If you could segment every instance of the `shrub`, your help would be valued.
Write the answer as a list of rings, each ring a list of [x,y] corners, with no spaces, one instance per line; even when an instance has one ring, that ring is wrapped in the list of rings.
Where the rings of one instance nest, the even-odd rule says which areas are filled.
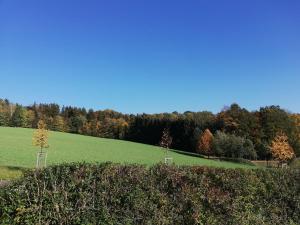
[[[236,136],[232,134],[227,134],[223,132],[218,131],[215,136],[213,140],[213,149],[214,153],[218,156],[225,157],[238,158],[242,158],[253,159],[257,157],[254,147],[254,146],[251,140]]]
[[[20,180],[11,185],[0,190],[0,224],[110,224],[114,225],[135,224],[168,224],[172,225],[215,224],[225,225],[230,224],[273,224],[297,224],[300,220],[300,174],[292,170],[251,170],[196,167],[181,167],[158,165],[150,168],[132,165],[119,165],[106,163],[98,165],[76,164],[53,166],[40,171],[29,172]]]

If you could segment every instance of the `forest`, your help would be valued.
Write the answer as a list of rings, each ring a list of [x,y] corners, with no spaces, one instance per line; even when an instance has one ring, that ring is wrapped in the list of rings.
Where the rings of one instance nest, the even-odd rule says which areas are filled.
[[[182,113],[174,112],[170,113],[150,114],[125,114],[111,110],[96,110],[67,106],[60,107],[58,104],[39,104],[35,103],[29,106],[24,106],[19,104],[15,104],[6,99],[0,99],[0,126],[20,127],[29,128],[37,128],[38,121],[43,120],[47,125],[48,129],[55,131],[66,132],[98,137],[126,140],[136,142],[154,145],[159,145],[164,130],[168,128],[172,141],[170,148],[192,153],[206,153],[199,150],[199,141],[205,131],[209,130],[212,134],[214,138],[212,156],[267,160],[272,158],[270,147],[274,139],[279,132],[284,133],[288,139],[288,143],[299,158],[300,152],[300,114],[293,114],[277,106],[267,106],[255,111],[249,111],[236,104],[226,107],[216,114],[208,111],[194,112],[189,111]]]

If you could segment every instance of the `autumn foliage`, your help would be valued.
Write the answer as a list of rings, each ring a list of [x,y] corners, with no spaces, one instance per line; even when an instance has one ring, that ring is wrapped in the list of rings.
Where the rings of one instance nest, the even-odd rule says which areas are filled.
[[[41,152],[42,152],[44,148],[48,148],[49,147],[48,142],[48,132],[47,127],[44,121],[42,120],[41,119],[38,123],[38,129],[34,132],[33,139],[33,145],[39,147]]]
[[[161,145],[159,146],[165,149],[169,149],[172,143],[172,137],[171,137],[169,129],[165,128],[163,131],[162,137],[159,145]]]
[[[281,162],[285,162],[291,160],[295,155],[293,148],[290,145],[288,141],[288,137],[282,132],[278,133],[272,142],[271,147],[271,152],[274,159],[276,159]]]
[[[197,150],[198,150],[199,153],[202,153],[209,156],[210,155],[212,154],[212,149],[213,135],[210,131],[209,129],[206,129],[202,135],[200,137]]]

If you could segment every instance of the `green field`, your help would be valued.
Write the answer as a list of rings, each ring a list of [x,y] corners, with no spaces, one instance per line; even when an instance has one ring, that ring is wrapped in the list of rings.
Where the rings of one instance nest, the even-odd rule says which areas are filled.
[[[164,157],[164,152],[158,147],[125,141],[107,139],[57,132],[50,132],[49,139],[50,148],[48,150],[48,156],[47,161],[48,165],[66,162],[103,162],[108,161],[120,163],[135,163],[139,164],[152,165],[163,161]],[[14,174],[15,170],[8,167],[23,167],[32,168],[35,166],[36,156],[38,149],[32,145],[32,137],[34,130],[31,129],[0,127],[0,167],[0,180],[1,178],[1,171],[9,171]],[[241,164],[228,162],[223,162],[190,156],[174,152],[170,152],[170,156],[172,157],[175,164],[180,165],[194,165],[213,166],[231,168],[245,168],[250,166]],[[2,172],[2,179],[4,178],[4,174],[9,172]]]

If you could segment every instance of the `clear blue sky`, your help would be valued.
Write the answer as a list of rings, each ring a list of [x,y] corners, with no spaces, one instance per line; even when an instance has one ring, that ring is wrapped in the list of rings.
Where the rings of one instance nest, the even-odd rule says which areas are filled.
[[[187,111],[211,110],[217,113],[223,106],[236,102],[242,106],[252,110],[262,106],[274,104],[279,105],[294,112],[300,112],[300,0],[293,0],[177,0],[63,0],[0,0],[0,98],[6,98],[26,105],[35,102],[54,102],[64,105],[72,105],[98,109],[110,108],[126,113]]]

